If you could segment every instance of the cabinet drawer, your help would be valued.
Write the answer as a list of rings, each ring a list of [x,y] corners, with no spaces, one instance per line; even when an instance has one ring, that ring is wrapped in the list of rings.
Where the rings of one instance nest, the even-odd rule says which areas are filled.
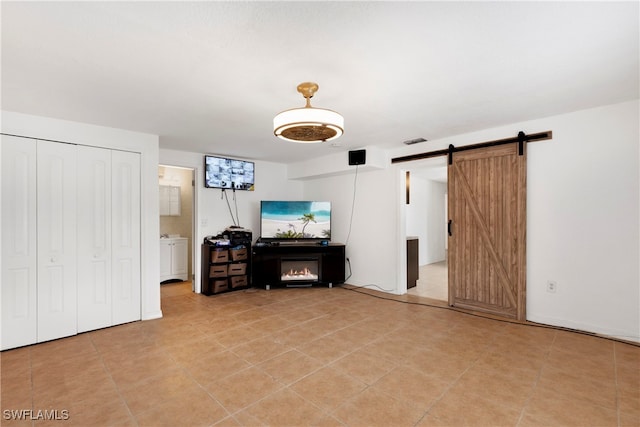
[[[233,276],[229,278],[230,284],[231,284],[231,288],[235,288],[247,286],[248,284],[248,279],[246,275],[242,275],[240,276]]]
[[[237,263],[233,264],[229,264],[228,267],[228,276],[245,275],[246,273],[246,268],[247,264],[245,263]]]
[[[226,277],[228,271],[226,263],[225,265],[214,265],[210,266],[209,273],[209,277],[213,278],[220,277]]]
[[[228,280],[226,279],[219,279],[213,281],[213,293],[218,293],[229,289]]]
[[[227,249],[219,249],[217,248],[211,251],[211,262],[213,263],[217,263],[228,262],[229,260],[229,253]]]
[[[246,260],[248,255],[248,249],[243,247],[243,248],[230,249],[231,256],[231,260],[233,261],[237,261]]]

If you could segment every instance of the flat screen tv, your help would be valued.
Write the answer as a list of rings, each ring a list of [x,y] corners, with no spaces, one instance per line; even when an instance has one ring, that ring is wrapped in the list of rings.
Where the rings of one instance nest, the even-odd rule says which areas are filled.
[[[205,188],[212,188],[245,190],[254,191],[255,167],[254,162],[227,158],[210,155],[205,155]]]
[[[331,203],[324,201],[261,201],[260,222],[260,240],[265,241],[294,240],[322,241],[331,239]]]

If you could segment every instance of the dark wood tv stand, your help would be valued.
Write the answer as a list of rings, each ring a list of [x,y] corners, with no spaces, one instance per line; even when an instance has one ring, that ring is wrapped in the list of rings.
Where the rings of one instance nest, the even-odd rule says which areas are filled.
[[[254,286],[262,286],[268,290],[273,286],[286,286],[290,287],[309,286],[316,284],[324,284],[330,287],[334,284],[342,284],[345,280],[345,245],[337,243],[331,243],[324,245],[313,243],[306,244],[291,242],[284,242],[280,244],[276,243],[258,244],[252,247],[253,262],[252,275]]]

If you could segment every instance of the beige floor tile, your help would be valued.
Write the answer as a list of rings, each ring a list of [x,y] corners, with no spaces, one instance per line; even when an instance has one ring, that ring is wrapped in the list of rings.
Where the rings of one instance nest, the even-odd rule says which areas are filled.
[[[366,384],[335,369],[330,367],[324,367],[290,386],[290,388],[301,396],[315,405],[325,410],[330,411],[338,407],[344,401],[354,396],[366,388]]]
[[[344,356],[357,349],[352,343],[343,341],[330,335],[321,337],[298,347],[298,350],[319,361],[325,364],[330,363]]]
[[[2,409],[69,410],[69,421],[1,421],[4,426],[106,426],[219,425],[223,426],[290,425],[351,427],[356,426],[451,426],[455,425],[572,426],[640,426],[640,346],[552,328],[494,321],[449,310],[374,298],[366,293],[401,299],[367,290],[319,287],[298,289],[248,290],[207,297],[191,293],[190,282],[161,287],[163,318],[126,324],[0,353],[0,385]],[[430,301],[409,295],[414,303]]]
[[[271,335],[263,338],[259,338],[244,344],[236,345],[232,350],[235,354],[253,364],[257,364],[286,352],[290,350],[291,348],[275,339]]]
[[[186,394],[179,398],[169,400],[135,416],[137,422],[139,426],[160,427],[165,426],[169,427],[182,426],[188,426],[192,427],[203,426],[210,426],[220,421],[229,416],[229,414],[218,402],[213,399],[203,390],[199,390],[196,392]]]
[[[245,343],[262,337],[266,334],[256,326],[246,325],[244,326],[240,326],[233,328],[227,328],[223,325],[220,332],[214,335],[218,342],[227,348],[231,348],[242,343]]]
[[[138,357],[118,361],[117,363],[112,361],[106,362],[107,369],[119,389],[123,389],[134,386],[138,383],[145,381],[156,376],[165,374],[170,371],[175,370],[179,370],[180,367],[165,351],[160,350],[146,354],[136,356]]]
[[[173,344],[166,346],[166,350],[171,358],[183,366],[187,365],[191,362],[203,359],[222,352],[226,350],[226,347],[219,343],[214,336],[205,336],[186,342],[182,342],[178,344]]]
[[[372,389],[367,389],[352,399],[344,403],[336,410],[331,414],[338,420],[346,425],[354,427],[368,427],[411,426],[415,425],[422,417],[424,413],[423,410],[386,394]]]
[[[524,416],[527,418],[527,425],[546,425],[569,426],[613,426],[617,425],[617,414],[615,410],[595,405],[592,403],[562,392],[558,392],[554,393],[546,391],[541,392],[536,391],[531,400],[525,408]]]
[[[571,371],[567,371],[552,367],[545,366],[542,371],[536,387],[536,394],[545,396],[562,395],[584,401],[594,405],[615,409],[617,405],[615,381],[613,377],[606,381],[601,381],[595,380],[589,376],[580,376]]]
[[[415,353],[409,358],[402,361],[402,364],[424,373],[428,375],[436,377],[451,383],[461,376],[475,361],[475,359],[462,357],[454,353],[449,353],[439,350],[428,350]]]
[[[330,366],[343,372],[361,381],[366,384],[370,385],[374,383],[393,369],[397,365],[393,362],[371,353],[364,350],[358,350],[343,357],[333,362]]]
[[[212,396],[224,406],[230,413],[234,413],[250,405],[283,387],[283,385],[256,367],[252,367],[209,384],[206,388]]]
[[[442,398],[435,402],[428,412],[432,416],[443,422],[445,425],[456,426],[463,425],[486,426],[515,426],[519,419],[521,411],[520,407],[517,408],[492,399],[481,394],[471,393],[464,390],[453,390],[446,393]]]
[[[316,420],[320,420],[325,414],[319,407],[306,400],[290,389],[283,389],[274,393],[259,401],[245,410],[249,414],[258,421],[260,425],[279,426],[296,426],[313,425]]]
[[[537,379],[537,372],[529,370],[517,369],[504,369],[504,367],[495,369],[488,369],[478,368],[475,364],[461,376],[452,386],[450,390],[451,393],[464,393],[483,396],[485,398],[517,409],[523,407],[531,397],[535,387]]]
[[[199,385],[185,373],[181,371],[173,371],[165,375],[161,374],[148,381],[144,381],[121,391],[122,396],[133,415],[137,415],[141,413],[149,410],[156,406],[173,399],[177,399],[196,394],[201,389]]]
[[[291,350],[287,352],[274,357],[257,365],[257,367],[269,375],[274,379],[286,385],[293,383],[319,369],[323,366],[321,362],[302,353],[296,350]]]
[[[212,354],[203,354],[200,359],[187,363],[185,366],[190,376],[201,385],[207,385],[211,383],[222,379],[234,374],[251,366],[251,364],[229,350],[224,352]]]
[[[419,277],[416,286],[407,290],[409,294],[442,301],[446,301],[448,298],[448,280],[447,261],[442,261],[421,266],[419,269]]]
[[[385,393],[398,399],[404,402],[410,403],[417,407],[421,408],[425,411],[449,389],[449,382],[443,380],[435,377],[426,375],[420,372],[405,366],[401,366],[394,369],[384,376],[371,386],[371,389]]]

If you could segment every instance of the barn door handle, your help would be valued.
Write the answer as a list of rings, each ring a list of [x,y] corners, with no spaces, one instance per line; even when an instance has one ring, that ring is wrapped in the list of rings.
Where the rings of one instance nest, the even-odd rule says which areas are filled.
[[[447,231],[448,229],[448,235],[451,236],[452,236],[451,226],[452,224],[452,220],[449,220],[448,222],[448,226]]]

